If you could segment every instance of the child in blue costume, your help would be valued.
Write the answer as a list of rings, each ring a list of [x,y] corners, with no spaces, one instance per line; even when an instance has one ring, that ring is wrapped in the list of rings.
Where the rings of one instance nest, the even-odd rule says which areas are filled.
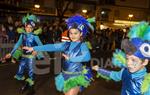
[[[129,39],[126,39],[124,40],[122,45],[124,52],[120,50],[115,50],[117,51],[113,54],[112,63],[116,66],[117,66],[121,68],[121,70],[117,72],[118,71],[110,71],[103,69],[101,69],[97,66],[93,67],[94,70],[98,71],[98,74],[102,77],[107,79],[111,79],[115,81],[121,81],[122,79],[122,88],[121,95],[150,95],[150,74],[148,74],[145,66],[147,65],[149,60],[150,60],[150,26],[145,22],[141,22],[141,23],[132,27],[131,28],[129,33],[128,34]]]
[[[82,43],[83,37],[85,37],[88,31],[88,27],[89,29],[91,27],[89,22],[86,19],[79,15],[77,15],[69,18],[68,18],[66,22],[68,27],[69,33],[70,42],[65,42],[54,44],[49,44],[41,46],[37,46],[32,48],[26,47],[23,48],[30,51],[48,51],[63,52],[62,56],[63,56],[65,60],[63,64],[62,71],[55,79],[56,86],[57,90],[62,91],[63,91],[65,95],[77,95],[79,91],[81,86],[86,87],[88,86],[90,81],[89,80],[88,76],[84,76],[87,72],[87,70],[83,67],[82,62],[86,62],[90,60],[91,57],[90,54],[89,50],[87,46],[83,41]]]
[[[17,49],[20,47],[26,46],[31,47],[39,45],[43,45],[38,36],[36,35],[41,32],[42,32],[41,28],[40,28],[36,30],[34,30],[35,25],[38,21],[37,17],[35,15],[31,15],[27,14],[27,16],[24,16],[22,20],[22,22],[25,27],[23,28],[18,28],[18,32],[22,33],[21,34],[18,41],[15,45],[13,49],[10,53],[6,55],[6,58],[10,58],[12,55],[14,58],[18,57]],[[37,55],[37,52],[30,52],[26,50],[22,50],[22,53],[18,55],[20,56],[21,54],[21,58],[18,71],[16,75],[15,74],[14,78],[20,81],[25,81],[25,85],[21,88],[22,92],[23,92],[29,88],[29,93],[28,91],[27,95],[32,95],[31,93],[35,92],[34,91],[33,87],[34,85],[34,72],[33,67],[35,64],[35,56],[39,56],[42,58],[43,56],[40,52],[39,55]],[[24,75],[25,70],[28,70],[28,78],[25,78]]]

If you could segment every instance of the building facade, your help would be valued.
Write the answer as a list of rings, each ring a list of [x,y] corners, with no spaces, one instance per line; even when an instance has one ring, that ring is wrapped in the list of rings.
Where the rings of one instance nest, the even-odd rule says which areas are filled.
[[[138,23],[140,21],[149,21],[149,2],[150,4],[149,0],[115,0],[115,1],[112,5],[111,3],[109,4],[98,4],[96,8],[97,27],[97,29],[99,29],[101,25],[101,24],[111,27],[117,27],[115,28],[122,27],[127,27],[134,24]]]

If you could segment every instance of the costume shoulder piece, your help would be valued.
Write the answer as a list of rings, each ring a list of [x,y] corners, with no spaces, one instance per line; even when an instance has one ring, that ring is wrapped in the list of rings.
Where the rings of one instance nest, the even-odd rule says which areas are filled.
[[[39,29],[34,30],[33,34],[36,35],[38,35],[42,33],[42,29],[41,28],[37,28]],[[17,32],[20,33],[18,34],[25,33],[25,29],[23,28],[17,28]]]
[[[126,54],[122,51],[118,49],[116,49],[116,50],[113,54],[112,62],[113,64],[114,65],[121,68],[124,67],[126,67]]]
[[[23,28],[17,28],[17,32],[20,33],[18,34],[25,33],[25,29]]]
[[[33,31],[35,32],[32,32],[36,35],[38,35],[42,33],[42,28],[39,28]]]
[[[146,76],[145,74],[144,80],[142,84],[141,89],[142,94],[146,93],[150,88],[150,74],[149,72]]]

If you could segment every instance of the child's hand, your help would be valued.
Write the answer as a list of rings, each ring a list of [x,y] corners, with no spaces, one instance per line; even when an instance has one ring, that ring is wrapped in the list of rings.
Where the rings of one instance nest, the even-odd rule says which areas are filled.
[[[63,53],[62,56],[67,60],[69,60],[69,56]]]
[[[33,48],[32,47],[28,47],[25,46],[21,48],[31,52],[33,51]]]
[[[99,69],[99,66],[97,65],[95,66],[93,66],[92,69],[96,71],[100,70]]]
[[[5,59],[9,59],[11,56],[10,52],[9,54],[5,54],[7,55],[3,58]]]
[[[37,54],[36,50],[35,52],[34,50],[32,53],[33,56],[36,56]]]
[[[0,65],[2,62],[2,64],[6,62],[6,59],[5,61],[2,57],[0,60]]]
[[[9,54],[6,54],[6,56],[2,58],[0,58],[0,62],[3,63],[5,63],[7,58],[8,60],[11,56],[10,52]]]

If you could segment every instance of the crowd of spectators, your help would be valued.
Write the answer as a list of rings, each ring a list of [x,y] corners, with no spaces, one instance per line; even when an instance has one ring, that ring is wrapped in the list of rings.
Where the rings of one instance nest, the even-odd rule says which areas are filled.
[[[92,49],[92,51],[101,50],[108,50],[112,51],[116,48],[120,48],[120,46],[122,39],[126,37],[127,32],[126,32],[121,29],[116,29],[114,30],[110,28],[106,28],[108,29],[105,29],[93,32],[90,32],[90,35],[87,36],[87,40],[91,43]],[[43,44],[52,43],[58,42],[61,41],[61,36],[62,32],[66,30],[65,25],[64,23],[60,24],[54,19],[53,21],[44,23],[42,21],[38,26],[38,27],[42,27],[43,32],[39,36]],[[20,34],[17,33],[17,28],[22,26],[20,18],[13,20],[14,19],[10,16],[6,18],[6,22],[0,24],[0,44],[3,43],[16,43]]]
[[[125,31],[122,30],[124,29],[113,29],[115,30],[108,28],[106,29],[102,29],[104,30],[95,31],[97,32],[91,35],[93,36],[89,38],[91,38],[90,41],[92,45],[94,50],[96,49],[101,50],[110,50],[112,51],[116,48],[120,48],[121,43],[122,39],[126,38],[128,29]]]

